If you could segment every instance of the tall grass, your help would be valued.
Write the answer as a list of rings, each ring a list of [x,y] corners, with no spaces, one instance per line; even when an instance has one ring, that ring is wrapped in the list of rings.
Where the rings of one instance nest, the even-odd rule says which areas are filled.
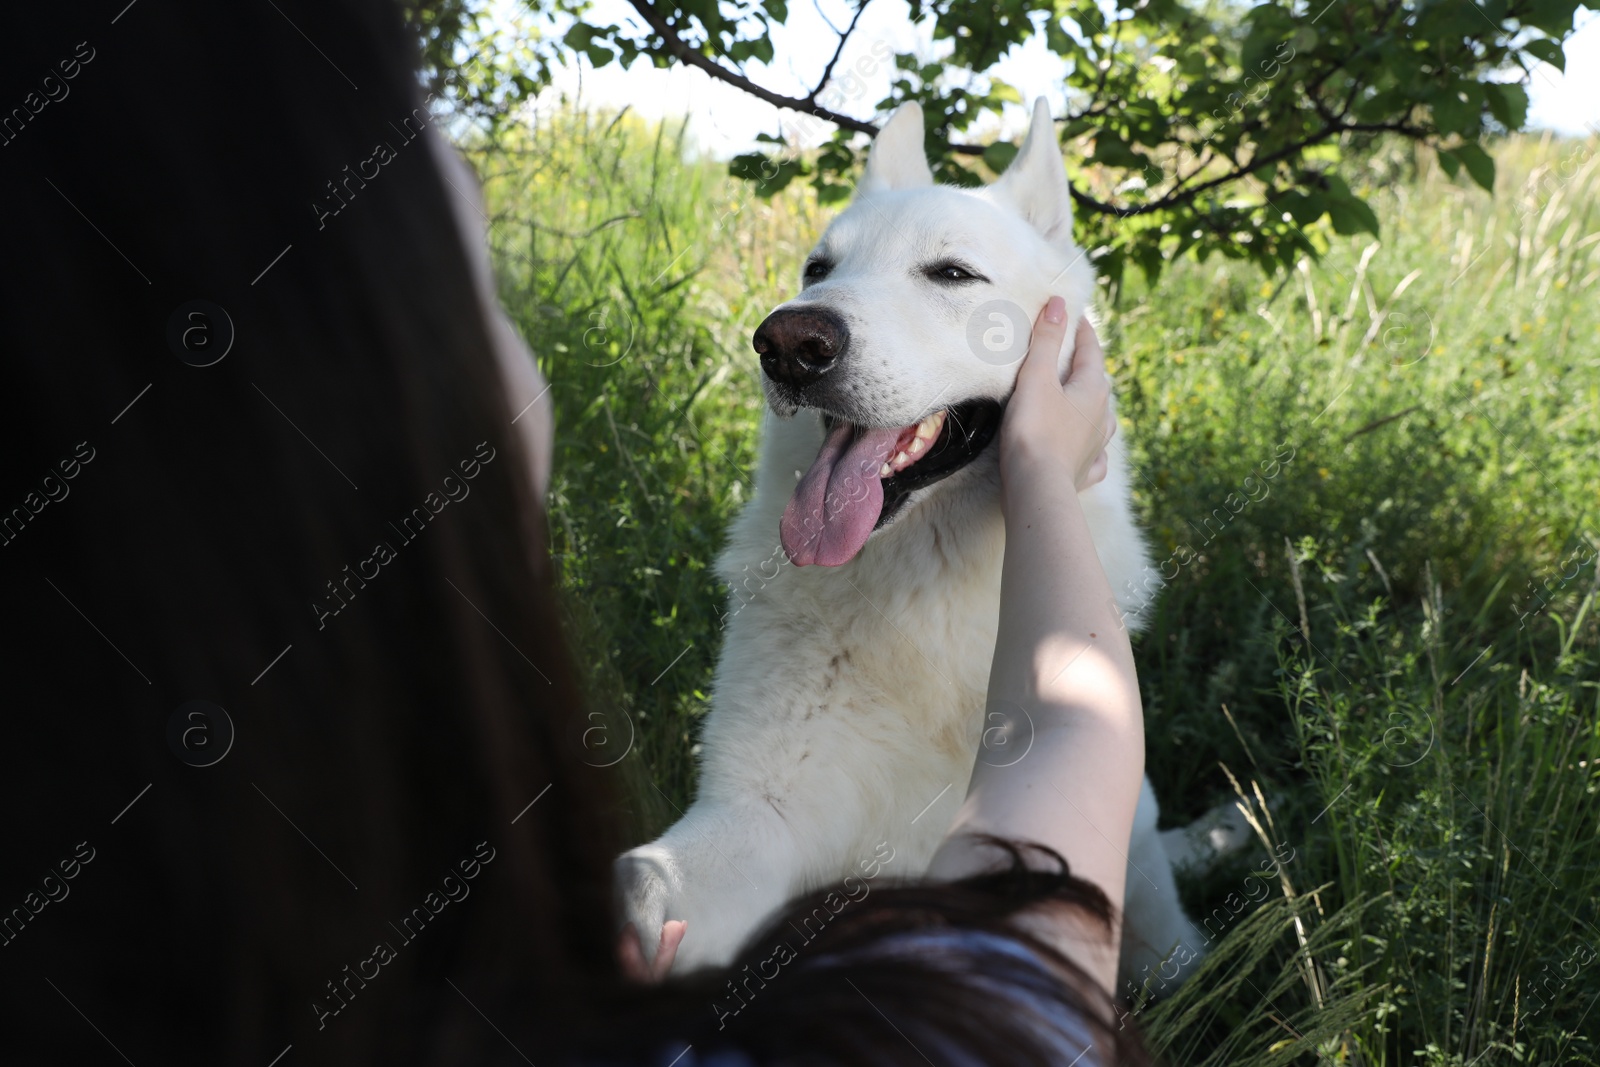
[[[1496,198],[1447,179],[1423,158],[1375,194],[1383,237],[1331,238],[1324,261],[1270,280],[1235,262],[1177,263],[1152,291],[1131,284],[1107,313],[1106,334],[1142,511],[1167,580],[1136,647],[1147,713],[1149,765],[1169,822],[1181,822],[1237,792],[1244,795],[1266,841],[1293,852],[1261,905],[1257,854],[1185,883],[1186,902],[1217,940],[1195,978],[1139,1007],[1140,1024],[1174,1064],[1598,1063],[1600,853],[1596,846],[1600,753],[1595,487],[1600,481],[1600,175],[1595,145],[1522,138],[1502,145]],[[537,350],[558,411],[552,533],[576,636],[598,705],[627,720],[607,741],[634,787],[640,837],[662,828],[692,796],[695,734],[719,640],[723,595],[709,568],[727,522],[748,494],[761,401],[748,335],[767,310],[788,295],[802,255],[827,220],[798,191],[760,202],[713,164],[685,158],[679,126],[558,112],[477,157],[487,183],[504,300]]]
[[[1415,181],[1379,195],[1384,237],[1335,244],[1321,265],[1266,284],[1233,267],[1185,266],[1150,294],[1127,293],[1112,325],[1150,524],[1164,547],[1193,546],[1197,559],[1168,584],[1139,651],[1151,742],[1150,772],[1168,800],[1190,812],[1227,788],[1223,765],[1261,782],[1279,832],[1303,860],[1285,871],[1300,888],[1322,885],[1317,911],[1369,901],[1356,937],[1317,958],[1300,1002],[1315,1006],[1318,984],[1360,970],[1371,1013],[1321,1053],[1352,1063],[1595,1062],[1596,924],[1597,677],[1594,485],[1600,472],[1600,220],[1595,146],[1517,141],[1500,151],[1501,186],[1493,203],[1424,166]],[[1235,514],[1226,500],[1279,441],[1293,446],[1295,458]],[[1212,914],[1234,871],[1189,888],[1195,914]],[[1258,1062],[1243,1050],[1220,1062]]]
[[[749,496],[761,399],[748,337],[780,295],[820,220],[798,195],[769,204],[729,181],[721,165],[685,162],[682,124],[649,127],[627,114],[603,117],[559,111],[475,154],[486,192],[503,302],[536,351],[550,384],[558,431],[550,504],[553,549],[565,585],[569,620],[599,705],[609,711],[586,756],[598,766],[629,752],[623,771],[633,776],[640,835],[664,828],[693,794],[694,737],[719,643],[724,600],[710,568],[729,519]]]

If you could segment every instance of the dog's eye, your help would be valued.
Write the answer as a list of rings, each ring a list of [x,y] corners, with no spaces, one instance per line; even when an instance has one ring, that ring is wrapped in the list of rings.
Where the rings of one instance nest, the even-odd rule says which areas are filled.
[[[945,261],[931,265],[925,271],[925,275],[934,280],[944,282],[961,282],[983,280],[981,275],[961,264],[951,261]]]
[[[807,263],[803,272],[803,279],[808,281],[823,279],[831,270],[831,264],[822,259],[814,259]]]

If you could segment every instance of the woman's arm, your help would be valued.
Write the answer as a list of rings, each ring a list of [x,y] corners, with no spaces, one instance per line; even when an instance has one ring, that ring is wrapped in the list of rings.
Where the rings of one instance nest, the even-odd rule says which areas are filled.
[[[1006,528],[1000,623],[989,688],[990,712],[1010,713],[1016,719],[1008,745],[1027,751],[1020,759],[984,751],[977,761],[966,801],[929,871],[931,878],[954,879],[988,870],[996,857],[969,835],[988,834],[1050,846],[1066,858],[1074,874],[1098,886],[1119,910],[1123,897],[1128,845],[1143,772],[1143,718],[1131,649],[1078,499],[1078,492],[1105,476],[1104,447],[1114,429],[1102,351],[1086,319],[1079,328],[1073,365],[1065,383],[1058,382],[1056,368],[1065,330],[1065,305],[1053,297],[1040,315],[1001,429],[1000,454]],[[1058,914],[1037,916],[1034,927],[1111,991],[1115,983],[1120,936],[1087,920]]]

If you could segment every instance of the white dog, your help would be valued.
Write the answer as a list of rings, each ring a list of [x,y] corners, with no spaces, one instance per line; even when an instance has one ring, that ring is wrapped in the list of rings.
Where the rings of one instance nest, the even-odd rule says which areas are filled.
[[[774,311],[755,333],[769,401],[754,497],[734,524],[718,571],[735,591],[702,743],[698,796],[685,816],[659,839],[617,861],[622,906],[651,954],[663,920],[688,921],[674,971],[726,962],[768,916],[798,893],[840,883],[887,847],[891,877],[923,873],[964,798],[975,755],[1002,762],[1021,757],[1029,739],[1026,724],[986,716],[986,693],[998,622],[1003,533],[995,434],[1038,311],[1053,293],[1067,302],[1069,339],[1092,301],[1091,266],[1072,238],[1070,193],[1048,106],[1040,99],[1021,152],[997,184],[979,190],[936,186],[925,159],[921,108],[904,104],[877,136],[855,202],[834,221],[805,263],[803,293]],[[1180,906],[1147,780],[1129,847],[1123,973],[1164,960],[1177,944],[1202,944]],[[1147,565],[1144,540],[1131,515],[1126,463],[1113,446],[1107,478],[1080,497],[1112,588],[1132,590]]]

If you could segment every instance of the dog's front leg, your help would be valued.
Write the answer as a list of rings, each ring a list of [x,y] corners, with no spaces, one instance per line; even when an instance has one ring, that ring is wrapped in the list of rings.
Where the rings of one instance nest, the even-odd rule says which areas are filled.
[[[658,840],[629,851],[616,861],[616,876],[622,920],[636,924],[648,958],[653,956],[662,924],[668,920],[684,920],[688,926],[672,968],[675,974],[727,963],[742,946],[744,940],[801,889],[795,843],[784,821],[767,804],[719,805],[700,800]]]

